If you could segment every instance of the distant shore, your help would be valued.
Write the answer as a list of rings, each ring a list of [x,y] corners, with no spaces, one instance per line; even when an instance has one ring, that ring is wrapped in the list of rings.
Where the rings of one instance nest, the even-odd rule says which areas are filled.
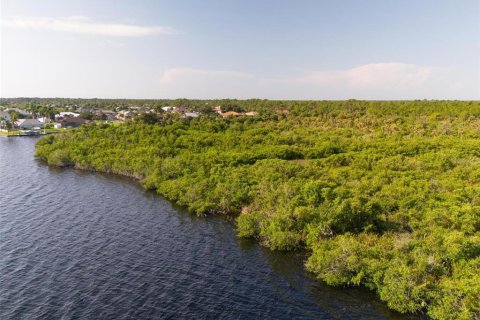
[[[41,136],[51,134],[57,134],[65,131],[63,130],[65,129],[48,129],[42,130],[44,129],[40,130],[24,130],[4,131],[0,131],[0,136],[7,137],[28,136]]]

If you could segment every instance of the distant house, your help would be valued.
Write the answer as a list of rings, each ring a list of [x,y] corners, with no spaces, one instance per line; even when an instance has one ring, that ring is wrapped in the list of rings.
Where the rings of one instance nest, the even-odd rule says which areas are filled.
[[[103,120],[112,121],[116,120],[116,112],[114,112],[110,110],[95,110],[94,113],[96,117]]]
[[[16,121],[15,124],[18,129],[25,130],[29,130],[37,128],[39,129],[44,127],[44,123],[36,119],[20,119]]]
[[[63,119],[61,122],[61,126],[64,128],[71,127],[75,128],[88,122],[87,120],[81,118],[75,117],[70,117]]]
[[[115,112],[111,110],[105,109],[101,109],[103,110],[95,110],[95,112],[94,113],[98,115],[105,114],[115,114]]]
[[[116,119],[121,120],[126,120],[132,118],[132,116],[135,114],[132,111],[125,110],[118,112],[118,114],[116,115]]]
[[[182,114],[186,112],[187,112],[186,109],[179,107],[177,107],[173,109],[172,108],[171,112],[174,113]]]
[[[200,115],[196,112],[185,112],[185,117],[196,118],[200,117],[198,116]]]
[[[225,118],[225,117],[234,116],[240,116],[243,114],[241,113],[240,113],[232,111],[228,111],[228,112],[221,113],[221,116]]]
[[[162,109],[162,110],[166,112],[173,110],[177,109],[175,108],[177,107],[169,106],[165,106],[160,108]]]
[[[55,115],[55,119],[65,118],[70,117],[79,117],[80,115],[79,113],[71,112],[60,112],[60,113]]]

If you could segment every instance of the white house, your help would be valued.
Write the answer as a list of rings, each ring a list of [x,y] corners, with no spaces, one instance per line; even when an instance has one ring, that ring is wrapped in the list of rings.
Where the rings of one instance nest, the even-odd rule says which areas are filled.
[[[71,112],[61,112],[55,115],[55,119],[70,117],[79,117],[80,115],[79,113]]]
[[[196,112],[185,112],[185,117],[196,118],[200,117],[198,116],[200,115]]]
[[[19,119],[19,120],[15,122],[15,124],[19,129],[26,130],[30,130],[34,128],[43,128],[45,124],[36,119]]]
[[[129,119],[133,117],[134,113],[133,111],[126,110],[122,110],[121,112],[120,110],[116,116],[116,118],[119,120],[125,120]]]

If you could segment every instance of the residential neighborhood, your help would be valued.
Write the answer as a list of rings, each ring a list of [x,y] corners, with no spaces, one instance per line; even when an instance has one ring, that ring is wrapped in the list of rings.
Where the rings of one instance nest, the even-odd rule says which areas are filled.
[[[74,128],[91,123],[113,124],[128,121],[144,121],[148,118],[148,123],[155,123],[169,118],[174,119],[196,119],[203,115],[216,116],[220,119],[241,116],[252,117],[260,115],[258,111],[249,111],[237,106],[230,101],[220,104],[206,102],[197,106],[186,104],[174,99],[172,104],[166,103],[149,104],[142,102],[135,103],[116,100],[108,104],[102,104],[76,103],[57,103],[62,99],[54,100],[49,103],[37,103],[33,102],[21,103],[12,103],[7,99],[0,102],[0,135],[27,135],[57,133],[69,128]],[[276,114],[287,114],[289,110],[277,110]]]
[[[223,111],[221,105],[206,110],[202,107],[202,113],[195,108],[167,105],[158,108],[141,105],[118,106],[112,109],[90,107],[71,105],[65,105],[60,107],[55,105],[40,106],[30,106],[24,110],[17,107],[0,106],[0,130],[4,131],[17,130],[38,130],[50,128],[60,129],[61,128],[76,128],[81,125],[91,122],[118,123],[135,119],[135,117],[141,114],[151,114],[158,118],[161,118],[167,115],[177,116],[180,118],[198,118],[205,112],[212,114],[216,114],[222,118],[242,116],[257,116],[259,113],[255,111],[239,112],[231,110],[227,111]]]

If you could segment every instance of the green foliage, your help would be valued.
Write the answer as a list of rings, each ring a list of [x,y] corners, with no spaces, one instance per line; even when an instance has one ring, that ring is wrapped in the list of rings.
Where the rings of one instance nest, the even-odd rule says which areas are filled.
[[[80,113],[79,117],[86,120],[93,120],[94,116],[94,114],[90,112],[84,112]]]
[[[51,165],[55,166],[64,167],[73,165],[73,163],[70,157],[68,150],[57,149],[52,152],[49,156],[48,160],[48,164]]]
[[[40,140],[37,145],[37,156],[51,164],[115,173],[138,178],[145,186],[197,214],[237,214],[238,236],[256,238],[265,245],[280,250],[307,249],[311,254],[306,267],[320,279],[336,286],[364,286],[372,290],[393,309],[403,313],[425,312],[434,319],[478,319],[480,294],[480,144],[480,106],[479,102],[424,101],[371,102],[367,101],[296,101],[236,100],[203,102],[180,99],[152,103],[152,107],[171,105],[188,108],[195,104],[204,115],[196,119],[190,119],[142,114],[134,121],[118,126],[87,126]],[[218,104],[230,110],[257,111],[261,116],[220,119],[207,111]],[[275,114],[278,109],[288,109],[289,113]]]
[[[137,116],[136,116],[135,120],[141,123],[148,124],[154,124],[158,122],[158,118],[156,114],[154,113],[142,113]]]
[[[468,261],[463,260],[455,264],[453,268],[452,276],[443,278],[439,283],[437,296],[430,309],[430,313],[433,318],[440,319],[459,319],[463,320],[476,319],[480,319],[480,300],[479,296],[480,288],[480,258],[476,258]]]

